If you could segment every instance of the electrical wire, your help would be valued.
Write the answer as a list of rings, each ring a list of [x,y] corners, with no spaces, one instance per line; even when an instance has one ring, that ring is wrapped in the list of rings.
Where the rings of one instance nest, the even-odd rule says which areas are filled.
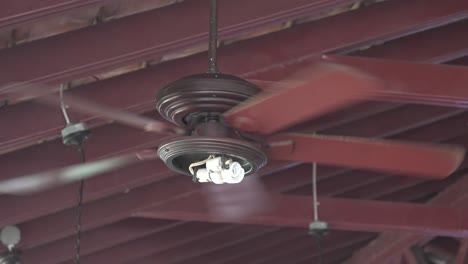
[[[318,258],[318,263],[316,264],[322,264],[323,262],[323,237],[321,235],[317,235],[316,238],[317,248],[319,253],[318,257],[319,259]]]
[[[189,170],[192,175],[195,175],[195,172],[193,168],[196,167],[206,164],[208,160],[212,159],[215,156],[211,155],[206,159],[201,161],[195,162],[189,165]]]
[[[315,161],[312,165],[312,185],[313,201],[314,221],[315,222],[319,222],[318,206],[319,206],[317,191],[317,164]],[[323,262],[323,247],[322,243],[323,235],[322,233],[317,233],[316,236],[317,249],[319,253],[319,257],[318,264],[322,264]]]
[[[75,264],[80,264],[81,243],[82,221],[83,198],[84,188],[84,179],[79,182],[78,192],[77,203],[77,215],[76,224],[77,222],[76,229],[76,241],[75,248],[76,252],[75,257]],[[81,163],[85,163],[86,162],[86,158],[84,149],[82,144],[78,144],[78,150],[80,154],[80,159]]]
[[[314,162],[312,165],[312,181],[313,203],[314,217],[314,221],[318,221],[319,220],[318,211],[318,204],[319,206],[317,195],[317,188],[316,184],[317,178],[317,164]]]
[[[71,122],[67,112],[66,107],[64,100],[63,94],[65,86],[63,83],[60,87],[60,93],[61,109],[65,120],[67,125],[71,124]]]
[[[75,252],[75,261],[74,259],[75,264],[80,264],[81,246],[82,219],[83,200],[84,186],[84,180],[81,180],[79,183],[77,198],[77,203],[76,207],[77,213],[76,218],[77,216],[76,223],[76,231]],[[72,123],[68,115],[64,99],[64,90],[66,86],[63,83],[60,87],[60,104],[63,115],[67,126],[72,124]],[[86,163],[86,157],[85,152],[83,146],[83,142],[79,142],[78,146],[78,150],[80,159],[80,163]]]

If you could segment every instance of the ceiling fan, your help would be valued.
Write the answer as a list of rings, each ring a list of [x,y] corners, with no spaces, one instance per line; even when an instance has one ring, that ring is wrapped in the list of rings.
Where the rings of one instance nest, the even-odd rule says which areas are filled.
[[[276,83],[260,82],[249,82],[238,77],[218,72],[216,51],[217,43],[217,6],[215,0],[211,0],[209,55],[209,69],[207,73],[188,76],[171,83],[162,89],[156,99],[156,109],[169,122],[161,122],[128,112],[109,107],[74,96],[67,96],[66,102],[72,110],[95,115],[150,132],[174,136],[155,148],[106,159],[16,178],[0,182],[0,194],[23,194],[32,193],[95,176],[142,161],[159,158],[177,173],[190,176],[196,182],[222,184],[240,183],[247,176],[254,174],[270,160],[294,161],[342,166],[431,178],[443,178],[455,171],[464,159],[465,150],[455,146],[403,142],[399,141],[296,133],[281,133],[282,130],[306,120],[314,119],[363,100],[369,100],[382,85],[380,80],[356,68],[338,64],[321,62],[311,65],[281,81]],[[15,84],[11,91],[15,96],[30,97],[47,104],[60,105],[61,101],[57,96],[43,95],[45,85],[33,84]],[[81,128],[71,127],[69,133],[80,132]],[[267,86],[265,90],[258,88],[257,83]],[[262,187],[257,183],[255,188]]]

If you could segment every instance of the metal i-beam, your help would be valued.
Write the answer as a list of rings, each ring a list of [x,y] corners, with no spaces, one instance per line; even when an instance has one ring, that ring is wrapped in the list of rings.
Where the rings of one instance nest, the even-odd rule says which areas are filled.
[[[322,198],[321,202],[321,218],[329,223],[332,229],[370,232],[401,231],[426,235],[440,235],[462,237],[468,237],[468,211],[454,209],[449,207],[387,202]],[[307,196],[271,195],[268,199],[272,205],[271,210],[246,217],[237,221],[231,220],[235,223],[291,227],[307,227],[313,217],[312,211],[310,208],[311,198]],[[135,216],[147,218],[201,221],[210,222],[231,222],[220,215],[211,215],[207,208],[204,208],[202,197],[193,196],[189,198],[182,198],[175,201],[138,212]]]
[[[9,28],[16,26],[22,23],[61,13],[76,9],[103,4],[112,0],[56,0],[40,1],[28,0],[24,1],[8,0],[3,0],[0,11],[0,29]]]
[[[409,234],[400,234],[391,232],[389,233],[385,233],[381,235],[375,240],[371,242],[368,246],[355,253],[348,263],[353,264],[369,263],[374,264],[382,263],[386,260],[400,254],[405,250],[417,242],[425,238],[424,236]],[[468,177],[465,176],[456,182],[448,187],[428,203],[432,205],[445,206],[455,208],[464,208],[467,201],[466,190],[468,187]]]
[[[201,0],[192,0],[109,22],[82,29],[8,49],[0,52],[0,60],[4,66],[0,66],[0,84],[22,81],[45,82],[55,82],[59,83],[102,72],[122,66],[151,59],[158,59],[169,53],[184,50],[207,42],[208,16],[209,10],[207,1]],[[294,0],[290,1],[246,0],[235,1],[221,0],[219,4],[219,12],[222,17],[219,22],[219,33],[220,39],[230,39],[240,34],[257,30],[268,26],[280,24],[291,20],[317,15],[331,11],[335,8],[355,2],[357,0],[322,1]],[[459,5],[454,1],[447,10],[439,12],[433,7],[428,8],[431,19],[430,24],[442,24],[447,19],[459,19],[463,17],[458,10],[465,5]],[[185,18],[174,23],[174,18]],[[261,6],[264,8],[249,8],[252,6]],[[205,67],[199,70],[204,71]]]

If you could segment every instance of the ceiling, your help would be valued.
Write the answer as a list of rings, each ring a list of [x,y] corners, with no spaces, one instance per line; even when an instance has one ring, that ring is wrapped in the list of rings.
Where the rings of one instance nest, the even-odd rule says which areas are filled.
[[[176,175],[160,161],[150,161],[98,177],[85,183],[83,216],[82,263],[162,263],[166,264],[213,263],[319,263],[321,251],[324,263],[418,263],[420,256],[463,264],[468,243],[465,239],[466,225],[450,233],[444,223],[451,215],[442,210],[449,206],[458,208],[467,203],[464,194],[468,162],[464,162],[458,171],[446,179],[431,180],[324,166],[318,168],[318,188],[325,220],[337,224],[324,239],[321,246],[308,234],[307,223],[312,220],[311,165],[273,161],[258,173],[277,205],[274,217],[239,223],[218,223],[203,212],[203,198],[200,194],[200,187],[184,176]],[[60,84],[66,84],[71,88],[66,91],[104,104],[161,119],[155,108],[156,93],[166,84],[188,74],[205,72],[207,68],[208,1],[143,0],[121,1],[88,0],[76,1],[54,0],[4,0],[0,9],[0,85],[16,82],[38,82],[51,84],[51,93],[57,92]],[[219,63],[220,71],[252,79],[274,81],[301,68],[309,60],[327,54],[440,64],[468,65],[468,0],[398,0],[376,1],[340,0],[220,0],[220,35]],[[325,134],[394,139],[422,142],[444,142],[468,147],[467,112],[462,108],[371,101],[362,103],[297,126],[290,130]],[[0,88],[0,180],[77,163],[80,159],[75,149],[62,145],[59,132],[65,125],[61,112],[28,99],[9,97]],[[78,185],[70,185],[30,196],[0,196],[0,226],[15,224],[22,230],[23,263],[73,263]],[[91,116],[75,113],[71,110],[71,119],[86,121],[92,128],[92,136],[85,145],[87,159],[93,160],[145,148],[156,147],[163,137],[123,126]],[[430,218],[432,228],[421,233],[395,233],[395,229],[415,231],[420,217]],[[378,201],[392,202],[395,214],[384,213]],[[457,210],[456,216],[468,214]],[[428,213],[417,218],[419,212]]]

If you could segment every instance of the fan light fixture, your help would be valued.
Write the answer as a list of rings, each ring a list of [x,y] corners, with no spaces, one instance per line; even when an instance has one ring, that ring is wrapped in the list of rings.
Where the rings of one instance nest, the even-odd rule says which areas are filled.
[[[210,156],[207,160],[199,162],[193,163],[190,165],[189,169],[192,174],[197,182],[211,182],[217,184],[225,184],[223,183],[234,184],[239,183],[243,180],[245,175],[245,171],[242,167],[239,162],[234,161],[231,159],[227,159],[227,160],[223,157],[218,157]],[[205,165],[205,168],[196,168],[201,165]]]

